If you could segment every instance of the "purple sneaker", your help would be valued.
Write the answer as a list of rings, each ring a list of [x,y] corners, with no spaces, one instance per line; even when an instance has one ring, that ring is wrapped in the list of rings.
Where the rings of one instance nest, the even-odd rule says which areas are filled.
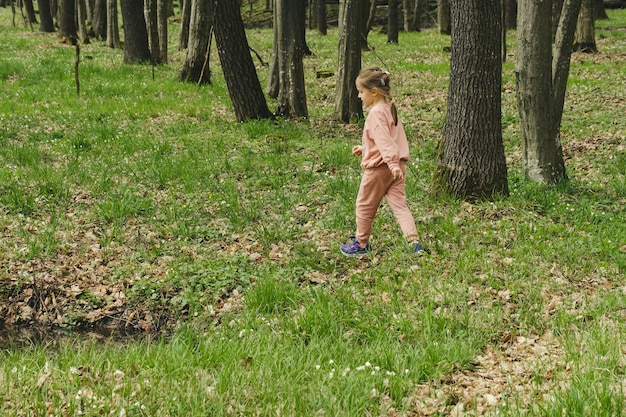
[[[360,247],[358,242],[356,240],[352,243],[342,245],[340,249],[343,254],[347,256],[361,256],[366,254],[372,250],[370,244],[368,243],[365,248]]]

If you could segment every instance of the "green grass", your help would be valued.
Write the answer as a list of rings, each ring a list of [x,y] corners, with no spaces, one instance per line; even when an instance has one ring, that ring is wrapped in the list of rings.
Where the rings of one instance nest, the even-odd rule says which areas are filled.
[[[362,259],[344,258],[337,249],[354,231],[354,202],[360,176],[359,162],[349,151],[360,139],[360,128],[333,121],[334,78],[315,79],[315,69],[335,69],[337,34],[333,29],[326,38],[309,31],[307,40],[315,55],[305,59],[309,120],[236,123],[215,50],[212,58],[213,85],[200,87],[175,81],[184,55],[172,40],[170,65],[155,67],[123,65],[121,53],[96,42],[82,47],[80,97],[73,86],[74,51],[54,37],[11,26],[10,10],[0,8],[0,201],[0,313],[26,329],[39,320],[67,330],[57,336],[8,345],[0,335],[0,415],[256,415],[331,416],[490,414],[517,416],[624,415],[624,306],[626,302],[626,200],[624,31],[626,12],[610,9],[610,20],[598,22],[598,55],[574,55],[561,133],[570,182],[555,188],[529,182],[523,175],[514,81],[515,32],[508,33],[509,55],[503,71],[503,129],[511,195],[493,202],[465,203],[428,194],[446,108],[449,38],[430,30],[401,35],[399,45],[386,45],[386,35],[373,31],[362,64],[387,66],[412,148],[406,190],[423,242],[433,254],[419,259],[409,254],[388,206],[383,205],[374,224],[373,255]],[[115,340],[85,337],[73,331],[89,329],[112,317],[131,330],[162,331],[162,336]],[[267,62],[271,57],[271,32],[257,29],[249,31],[249,43]],[[255,61],[263,85],[269,70]]]

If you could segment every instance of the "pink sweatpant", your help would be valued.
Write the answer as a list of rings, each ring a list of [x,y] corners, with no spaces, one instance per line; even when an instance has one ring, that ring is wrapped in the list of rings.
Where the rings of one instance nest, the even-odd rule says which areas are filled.
[[[407,206],[405,188],[405,176],[401,179],[394,181],[388,165],[384,164],[377,168],[365,169],[361,180],[360,187],[356,202],[356,222],[357,226],[356,239],[363,246],[369,242],[373,221],[383,197],[385,197],[395,216],[405,237],[410,240],[418,240],[418,234],[413,217]],[[400,166],[404,175],[406,172],[406,165],[402,162]]]

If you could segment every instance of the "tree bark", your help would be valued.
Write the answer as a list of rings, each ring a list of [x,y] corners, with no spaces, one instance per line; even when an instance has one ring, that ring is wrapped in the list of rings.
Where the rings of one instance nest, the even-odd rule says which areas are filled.
[[[275,48],[271,73],[277,73],[278,83],[278,106],[275,115],[287,117],[308,117],[304,79],[303,57],[305,52],[302,45],[303,41],[299,40],[304,26],[300,11],[293,0],[275,0],[274,5],[274,32]]]
[[[328,26],[327,21],[327,15],[326,4],[325,0],[316,0],[315,4],[316,6],[317,28],[318,34],[325,36],[327,33]]]
[[[223,71],[237,120],[242,121],[253,119],[272,118],[273,116],[268,107],[252,59],[240,10],[239,3],[235,1],[218,1],[216,10],[215,33],[218,52]]]
[[[94,37],[99,39],[106,40],[107,36],[107,0],[95,0],[93,11],[92,20],[92,26]]]
[[[146,28],[148,36],[148,41],[151,59],[152,64],[160,64],[160,49],[158,27],[157,21],[158,17],[157,8],[157,0],[144,0],[144,15],[146,24]]]
[[[578,52],[589,53],[595,53],[598,51],[595,39],[595,29],[593,0],[582,0],[581,9],[578,16],[577,24],[575,33],[574,50]]]
[[[573,36],[581,0],[565,0],[561,11],[557,11],[559,16],[559,22],[555,31],[552,30],[553,11],[550,2],[521,1],[518,6],[517,53],[516,71],[517,99],[523,145],[525,176],[534,181],[553,185],[567,179],[560,137],[560,126],[570,61]],[[552,54],[552,33],[555,33],[554,56]]]
[[[340,35],[337,82],[335,92],[335,115],[337,119],[345,123],[354,122],[363,117],[363,109],[356,90],[355,81],[361,68],[361,33],[360,29],[362,24],[360,11],[365,5],[363,0],[344,0],[345,5],[343,29]]]
[[[387,33],[387,43],[394,44],[398,44],[399,42],[398,31],[399,33],[399,23],[398,4],[398,0],[388,0],[388,10]]]
[[[451,35],[451,15],[450,17],[451,9],[451,0],[438,0],[438,11],[437,15],[438,21],[438,29],[440,34]]]
[[[143,0],[121,0],[121,9],[123,22],[124,38],[124,63],[130,64],[150,62],[151,56],[148,41],[148,36],[144,14]]]
[[[451,0],[451,64],[448,105],[443,132],[443,140],[439,147],[436,170],[433,179],[433,189],[437,192],[442,191],[466,200],[489,199],[497,195],[508,194],[507,169],[502,139],[501,118],[501,100],[502,64],[500,59],[501,41],[501,19],[492,16],[500,16],[501,0]]]
[[[117,0],[107,0],[107,28],[106,45],[111,48],[118,49],[121,45],[119,33],[118,13],[117,6]]]
[[[38,0],[38,3],[40,19],[39,31],[44,32],[50,33],[55,31],[54,24],[52,17],[51,11],[50,0]]]
[[[86,0],[76,0],[77,15],[78,29],[79,37],[82,43],[86,44],[90,43],[87,26],[87,11]]]
[[[59,36],[68,40],[71,44],[75,44],[77,41],[77,30],[75,18],[76,9],[75,8],[75,0],[58,0],[58,12]]]
[[[208,1],[204,0],[185,0],[191,3],[188,46],[187,48],[185,61],[179,77],[180,81],[194,82],[200,84],[211,84],[211,73],[209,67],[209,61],[208,50],[211,39],[211,32],[213,29],[216,10],[216,1],[212,0]]]
[[[192,0],[183,0],[181,7],[181,28],[179,38],[179,43],[178,50],[185,50],[188,46],[189,37],[191,12],[191,8]]]
[[[157,0],[157,23],[159,42],[159,62],[162,64],[168,64],[168,18],[170,15],[170,5],[168,0]]]

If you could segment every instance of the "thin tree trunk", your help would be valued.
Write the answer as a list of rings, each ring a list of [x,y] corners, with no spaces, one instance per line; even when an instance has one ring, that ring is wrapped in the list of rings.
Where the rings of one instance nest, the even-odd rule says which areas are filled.
[[[88,34],[87,23],[87,15],[86,0],[76,0],[77,15],[78,27],[78,32],[80,40],[84,44],[89,44],[90,42]]]
[[[159,50],[160,50],[158,29],[157,20],[157,0],[144,0],[144,15],[146,24],[146,28],[148,36],[148,41],[151,59],[152,64],[160,64]]]
[[[106,43],[107,47],[118,49],[121,45],[119,31],[118,15],[117,4],[117,0],[107,0],[107,30]]]
[[[170,16],[170,8],[168,0],[157,0],[157,23],[158,27],[159,47],[159,62],[162,64],[168,64],[168,17]]]
[[[394,44],[398,44],[399,40],[398,31],[399,33],[399,23],[398,21],[399,17],[398,12],[398,0],[388,0],[388,10],[387,33],[387,43]],[[376,0],[371,0],[374,2]]]
[[[190,24],[191,10],[192,0],[181,0],[182,3],[181,8],[181,28],[179,38],[179,44],[178,49],[183,50],[187,48],[189,39]]]

